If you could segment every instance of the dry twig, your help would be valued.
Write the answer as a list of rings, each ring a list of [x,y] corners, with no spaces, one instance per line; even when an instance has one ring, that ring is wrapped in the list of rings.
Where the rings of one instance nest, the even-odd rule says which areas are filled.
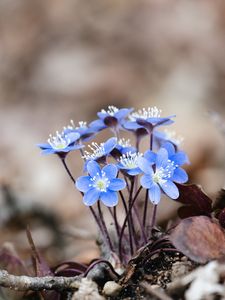
[[[26,291],[31,290],[35,291],[48,290],[56,290],[60,291],[65,290],[75,290],[79,288],[80,284],[80,278],[79,276],[71,277],[58,277],[48,276],[40,277],[20,276],[12,275],[8,273],[8,272],[4,270],[0,270],[0,286],[12,289],[19,291]]]

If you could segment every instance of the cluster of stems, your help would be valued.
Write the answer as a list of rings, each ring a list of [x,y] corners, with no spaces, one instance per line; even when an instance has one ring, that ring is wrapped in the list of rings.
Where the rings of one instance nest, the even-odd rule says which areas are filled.
[[[115,234],[110,234],[105,217],[104,213],[101,206],[101,202],[97,200],[97,204],[93,206],[89,206],[90,211],[97,225],[102,237],[104,244],[108,247],[109,251],[117,255],[121,263],[126,264],[139,248],[146,244],[151,236],[151,233],[156,221],[156,217],[157,205],[151,205],[151,216],[148,217],[149,213],[148,211],[149,205],[148,190],[145,190],[145,195],[143,195],[144,203],[139,203],[142,187],[138,185],[138,175],[134,176],[128,176],[123,172],[121,172],[121,176],[123,176],[126,182],[126,191],[119,191],[119,193],[123,210],[123,217],[122,221],[118,219],[118,209],[122,209],[119,206],[107,207],[113,223],[116,234],[116,238],[111,238],[115,236]],[[61,160],[66,171],[74,184],[76,182],[72,174],[65,161],[65,157],[61,158]],[[152,134],[150,134],[150,150],[152,150]],[[137,136],[137,150],[138,150],[140,141]],[[118,139],[118,132],[115,131],[116,136]],[[83,158],[82,148],[81,151],[81,155]]]

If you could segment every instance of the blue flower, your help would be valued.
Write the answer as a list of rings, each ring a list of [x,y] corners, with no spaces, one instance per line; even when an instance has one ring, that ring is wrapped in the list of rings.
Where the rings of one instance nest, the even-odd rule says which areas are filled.
[[[117,107],[113,106],[108,106],[108,110],[100,110],[102,111],[97,113],[99,119],[96,120],[90,123],[90,128],[91,128],[97,132],[102,130],[108,127],[115,129],[117,129],[121,128],[121,126],[125,121],[125,119],[129,113],[134,109],[130,108],[132,109],[125,108],[119,109]]]
[[[190,163],[187,155],[184,151],[177,151],[177,153],[173,144],[169,142],[166,142],[166,143],[162,145],[162,148],[166,149],[168,154],[168,159],[174,166],[175,167],[173,175],[172,180],[178,183],[184,183],[188,180],[188,176],[185,170],[180,167],[181,166],[184,164],[188,164]]]
[[[124,189],[126,185],[125,180],[117,178],[118,169],[115,165],[111,164],[105,166],[101,169],[98,163],[94,161],[90,161],[87,165],[87,170],[90,176],[82,176],[78,178],[76,182],[76,186],[78,190],[84,193],[83,201],[85,205],[90,206],[94,204],[100,199],[106,206],[111,207],[116,206],[118,202],[118,198],[117,191]]]
[[[63,156],[64,156],[69,152],[73,150],[79,149],[83,147],[82,145],[76,143],[79,139],[80,138],[80,134],[79,133],[75,133],[68,135],[64,134],[66,133],[61,133],[61,134],[57,131],[55,136],[50,135],[50,136],[47,143],[38,144],[37,146],[41,148],[42,150],[42,154],[57,154]]]
[[[91,149],[91,152],[86,151],[85,149],[84,154],[83,158],[87,161],[86,162],[93,160],[100,162],[101,161],[105,161],[105,159],[117,145],[117,138],[114,137],[109,139],[104,143],[101,143],[99,146],[98,144],[94,142],[90,145],[87,146]]]
[[[122,138],[120,139],[119,139],[115,148],[116,149],[120,152],[121,155],[125,154],[129,152],[133,153],[136,152],[136,148],[132,146],[131,145],[129,138],[128,140],[127,140],[123,138]]]
[[[175,131],[170,131],[166,129],[162,132],[158,131],[154,131],[153,134],[154,144],[156,144],[160,145],[160,146],[166,142],[170,142],[176,147],[177,147],[182,143],[183,139],[183,137],[179,136],[177,136]]]
[[[131,113],[128,117],[129,117],[130,121],[125,122],[123,125],[125,129],[133,131],[137,131],[139,129],[144,128],[149,131],[151,131],[156,127],[163,125],[168,125],[173,123],[174,121],[170,119],[176,116],[175,115],[162,118],[161,115],[161,110],[160,110],[156,107],[148,107],[147,109],[143,108],[143,109],[136,112]]]
[[[177,187],[174,182],[185,183],[188,179],[187,175],[184,170],[179,167],[186,162],[186,158],[185,153],[180,151],[176,153],[172,151],[173,144],[168,143],[167,148],[160,148],[157,154],[151,151],[147,151],[143,157],[138,159],[138,165],[140,169],[145,173],[141,178],[141,184],[144,188],[148,189],[148,194],[150,201],[154,204],[158,204],[160,200],[162,191],[168,196],[173,199],[177,199],[179,196],[179,191]],[[166,150],[169,149],[169,151]]]
[[[138,165],[138,159],[143,156],[141,153],[132,152],[128,152],[128,153],[123,154],[120,158],[119,162],[117,166],[120,169],[126,171],[127,174],[131,176],[135,176],[142,172]]]
[[[75,125],[72,119],[70,122],[72,124],[64,128],[64,132],[68,137],[71,134],[75,133],[79,133],[80,135],[80,140],[85,141],[91,140],[89,139],[95,134],[95,130],[94,130],[89,127],[88,128],[87,122],[83,122],[83,121],[78,122],[78,126],[75,126]]]

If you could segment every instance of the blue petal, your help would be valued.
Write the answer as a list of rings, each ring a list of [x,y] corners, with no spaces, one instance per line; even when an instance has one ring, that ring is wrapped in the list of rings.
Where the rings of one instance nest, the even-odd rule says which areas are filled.
[[[43,155],[47,155],[57,153],[54,149],[50,148],[52,149],[46,149],[42,150],[41,154]]]
[[[144,158],[146,158],[149,162],[150,164],[154,164],[156,160],[157,155],[155,155],[157,154],[151,151],[152,150],[147,150],[144,154]]]
[[[89,176],[83,176],[79,177],[76,181],[76,188],[80,191],[86,193],[90,188],[90,186],[92,182],[90,181],[91,177]]]
[[[44,150],[45,149],[51,149],[52,148],[50,144],[46,143],[40,143],[42,144],[37,144],[36,146]]]
[[[140,182],[143,188],[144,187],[146,189],[150,189],[153,184],[154,184],[152,178],[152,176],[150,175],[146,175],[146,174],[142,176],[140,180]]]
[[[134,147],[120,147],[122,148],[118,149],[121,153],[121,154],[125,154],[129,152],[133,153],[137,152],[137,149]]]
[[[151,175],[153,172],[152,168],[149,162],[146,158],[142,157],[139,157],[137,162],[138,166],[144,173],[149,174]]]
[[[168,153],[166,149],[162,148],[161,147],[157,154],[156,161],[156,166],[157,168],[164,167],[168,164]]]
[[[174,164],[180,166],[186,163],[189,163],[189,161],[188,157],[186,153],[182,151],[180,151],[178,152],[172,156],[171,155],[170,160],[174,162]]]
[[[164,183],[161,183],[160,185],[162,189],[165,193],[166,194],[171,198],[173,199],[177,199],[179,196],[179,191],[177,187],[172,181],[169,180]]]
[[[66,134],[66,139],[67,137],[70,141],[70,144],[75,142],[76,141],[80,138],[80,134],[77,132],[70,132]]]
[[[114,165],[113,164],[109,164],[109,165],[104,166],[102,170],[104,172],[105,172],[107,178],[110,179],[116,178],[118,172],[118,168]]]
[[[88,162],[87,165],[87,170],[90,176],[92,177],[97,176],[101,174],[101,169],[98,163],[92,160]]]
[[[116,118],[119,120],[126,117],[133,109],[133,108],[130,109],[126,108],[122,108],[124,109],[119,109],[119,111],[115,113],[114,117],[115,115],[115,119]]]
[[[162,147],[163,148],[167,150],[169,158],[173,155],[175,154],[175,148],[173,144],[169,142],[167,142],[163,144]]]
[[[83,198],[83,201],[86,206],[90,206],[94,204],[96,204],[94,203],[98,200],[100,195],[100,191],[99,191],[94,188],[89,190],[88,190],[87,194],[86,192]]]
[[[156,205],[160,202],[161,194],[160,187],[155,183],[154,182],[150,189],[148,189],[148,195],[151,202]]]
[[[102,120],[98,119],[99,120],[96,120],[90,123],[89,125],[92,130],[99,130],[103,129],[107,127]]]
[[[105,120],[103,119],[105,118],[110,115],[108,113],[98,112],[97,115],[101,120]]]
[[[174,171],[173,175],[172,180],[178,183],[184,183],[188,181],[188,176],[186,172],[186,171],[181,168],[176,168]]]
[[[165,140],[166,136],[166,134],[164,132],[156,131],[157,130],[153,131],[153,136],[158,139],[163,140]]]
[[[129,130],[136,130],[140,128],[143,128],[143,126],[137,124],[136,122],[128,121],[129,122],[125,122],[123,125],[123,127]]]
[[[118,196],[116,192],[112,191],[108,191],[106,192],[102,192],[100,196],[100,200],[108,207],[112,207],[117,205],[118,203]]]
[[[126,186],[125,180],[124,179],[116,178],[114,179],[112,179],[109,185],[108,189],[114,191],[118,191],[124,189]]]
[[[128,174],[132,176],[135,176],[141,173],[142,172],[140,168],[135,168],[131,169],[126,169]]]
[[[117,142],[117,138],[114,137],[109,139],[104,143],[104,146],[105,154],[109,154],[116,146]]]

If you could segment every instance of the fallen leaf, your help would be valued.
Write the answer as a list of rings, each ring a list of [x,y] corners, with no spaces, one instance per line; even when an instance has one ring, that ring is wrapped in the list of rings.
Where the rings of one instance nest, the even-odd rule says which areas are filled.
[[[201,187],[198,186],[194,184],[177,184],[177,186],[179,190],[179,197],[176,201],[186,205],[178,209],[178,214],[180,218],[185,218],[193,216],[197,216],[201,215],[210,216],[212,211],[212,200],[202,191]]]
[[[184,219],[171,231],[170,236],[170,240],[175,247],[185,255],[194,261],[200,263],[205,263],[211,260],[220,258],[225,256],[225,234],[223,229],[216,223],[212,221],[209,217],[203,216],[197,216]]]

